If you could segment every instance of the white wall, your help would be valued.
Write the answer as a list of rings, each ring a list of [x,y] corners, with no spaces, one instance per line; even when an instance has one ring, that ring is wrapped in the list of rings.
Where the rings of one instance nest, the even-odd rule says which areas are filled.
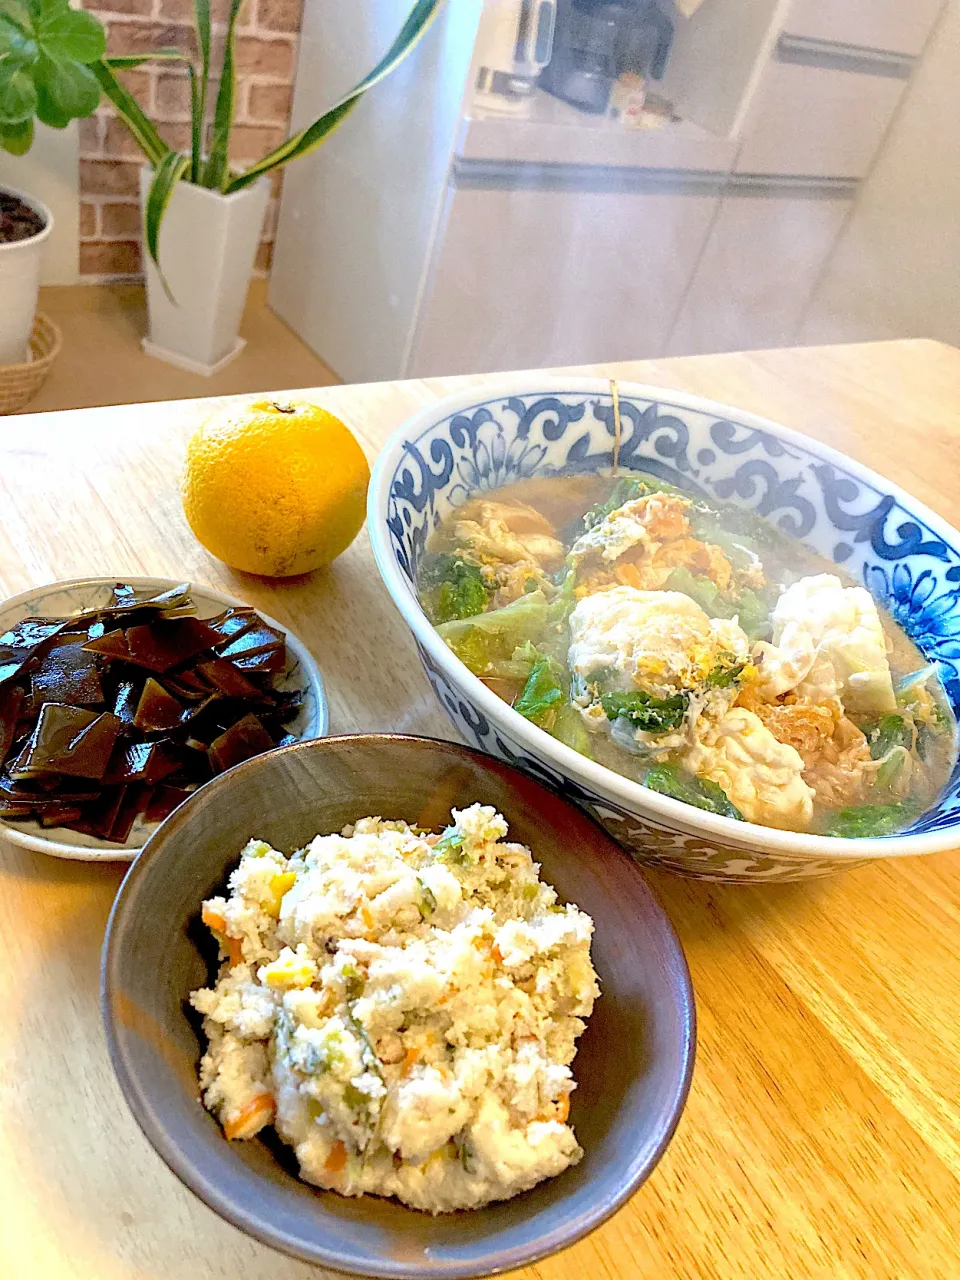
[[[863,186],[850,219],[817,288],[799,335],[804,344],[909,337],[930,337],[960,346],[960,0],[950,0],[925,52],[874,167]]]
[[[27,156],[15,157],[0,150],[0,183],[27,191],[43,201],[52,211],[55,229],[45,245],[41,276],[41,284],[76,284],[79,278],[78,266],[79,171],[78,166],[78,133],[76,121],[64,130],[54,130],[38,124],[33,146]]]

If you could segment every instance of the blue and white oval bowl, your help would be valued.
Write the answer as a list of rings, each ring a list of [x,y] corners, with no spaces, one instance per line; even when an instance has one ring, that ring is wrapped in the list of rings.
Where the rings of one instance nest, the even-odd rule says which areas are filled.
[[[612,468],[615,424],[611,384],[604,379],[514,375],[440,401],[409,419],[390,439],[376,463],[369,492],[368,527],[379,571],[418,648],[425,670],[443,706],[465,740],[536,776],[585,808],[639,860],[700,878],[757,883],[819,877],[877,859],[936,852],[960,846],[960,769],[955,768],[940,802],[900,835],[868,839],[839,839],[767,828],[706,813],[646,789],[573,751],[528,721],[488,690],[446,647],[419,606],[415,590],[415,572],[429,535],[449,513],[476,495],[531,476],[566,475]],[[736,504],[763,516],[861,581],[903,627],[940,674],[955,712],[960,710],[960,534],[898,487],[828,447],[763,418],[698,397],[637,384],[617,383],[621,428],[619,466],[655,474],[691,492]]]

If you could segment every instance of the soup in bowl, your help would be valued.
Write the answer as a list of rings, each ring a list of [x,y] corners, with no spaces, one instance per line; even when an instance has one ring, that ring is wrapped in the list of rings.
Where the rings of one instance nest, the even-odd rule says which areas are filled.
[[[381,456],[371,489],[370,529],[381,573],[415,635],[429,676],[446,709],[469,739],[549,780],[588,808],[636,855],[680,870],[721,878],[798,878],[877,857],[948,847],[956,842],[960,536],[893,486],[832,451],[770,422],[693,397],[595,380],[557,379],[531,390],[529,377],[505,379],[499,395],[465,394],[440,403],[400,429]]]

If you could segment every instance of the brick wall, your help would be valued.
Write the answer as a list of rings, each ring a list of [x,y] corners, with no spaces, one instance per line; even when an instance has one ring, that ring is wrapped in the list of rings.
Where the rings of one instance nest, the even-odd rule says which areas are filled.
[[[138,173],[143,155],[110,104],[103,104],[94,117],[80,122],[80,275],[104,279],[139,275],[141,259]],[[246,165],[271,151],[287,136],[302,0],[246,0],[238,22],[236,43],[237,105],[231,152],[232,163]],[[195,48],[191,0],[83,0],[106,26],[109,54],[140,53],[170,45],[191,53]],[[189,83],[186,72],[156,63],[123,74],[122,78],[170,146],[187,152],[190,148]],[[281,175],[274,173],[272,196],[257,259],[258,273],[270,271]],[[214,68],[220,64],[227,0],[213,0]],[[212,116],[217,87],[214,81],[209,94],[208,119]]]

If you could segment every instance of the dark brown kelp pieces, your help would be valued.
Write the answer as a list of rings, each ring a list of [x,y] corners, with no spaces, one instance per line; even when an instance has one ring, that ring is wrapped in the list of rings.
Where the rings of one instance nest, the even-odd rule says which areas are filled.
[[[55,775],[100,780],[104,775],[121,727],[121,721],[111,713],[97,713],[78,707],[55,703],[44,703],[30,738],[9,769],[11,779],[20,781],[43,775]]]
[[[220,639],[217,633],[196,618],[183,617],[171,620],[164,620],[130,628],[125,633],[129,653],[128,662],[160,674],[185,664],[203,652],[213,649]]]
[[[147,678],[140,695],[133,721],[137,729],[144,733],[153,733],[172,730],[180,724],[184,711],[184,705],[153,678]]]
[[[117,583],[111,604],[66,618],[27,618],[0,637],[0,819],[36,819],[46,828],[64,826],[119,844],[126,841],[138,820],[160,822],[197,787],[217,773],[291,738],[284,729],[300,712],[301,694],[276,690],[275,677],[287,670],[286,638],[249,607],[232,607],[208,621],[196,618],[187,583],[152,595],[138,595],[131,585]]]
[[[38,709],[45,701],[92,707],[103,706],[104,696],[95,655],[84,650],[88,634],[84,633],[65,632],[57,635],[39,661],[39,665],[31,673],[31,704]]]
[[[250,713],[237,722],[211,743],[208,753],[214,772],[222,772],[246,760],[271,749],[275,744],[256,714]]]

